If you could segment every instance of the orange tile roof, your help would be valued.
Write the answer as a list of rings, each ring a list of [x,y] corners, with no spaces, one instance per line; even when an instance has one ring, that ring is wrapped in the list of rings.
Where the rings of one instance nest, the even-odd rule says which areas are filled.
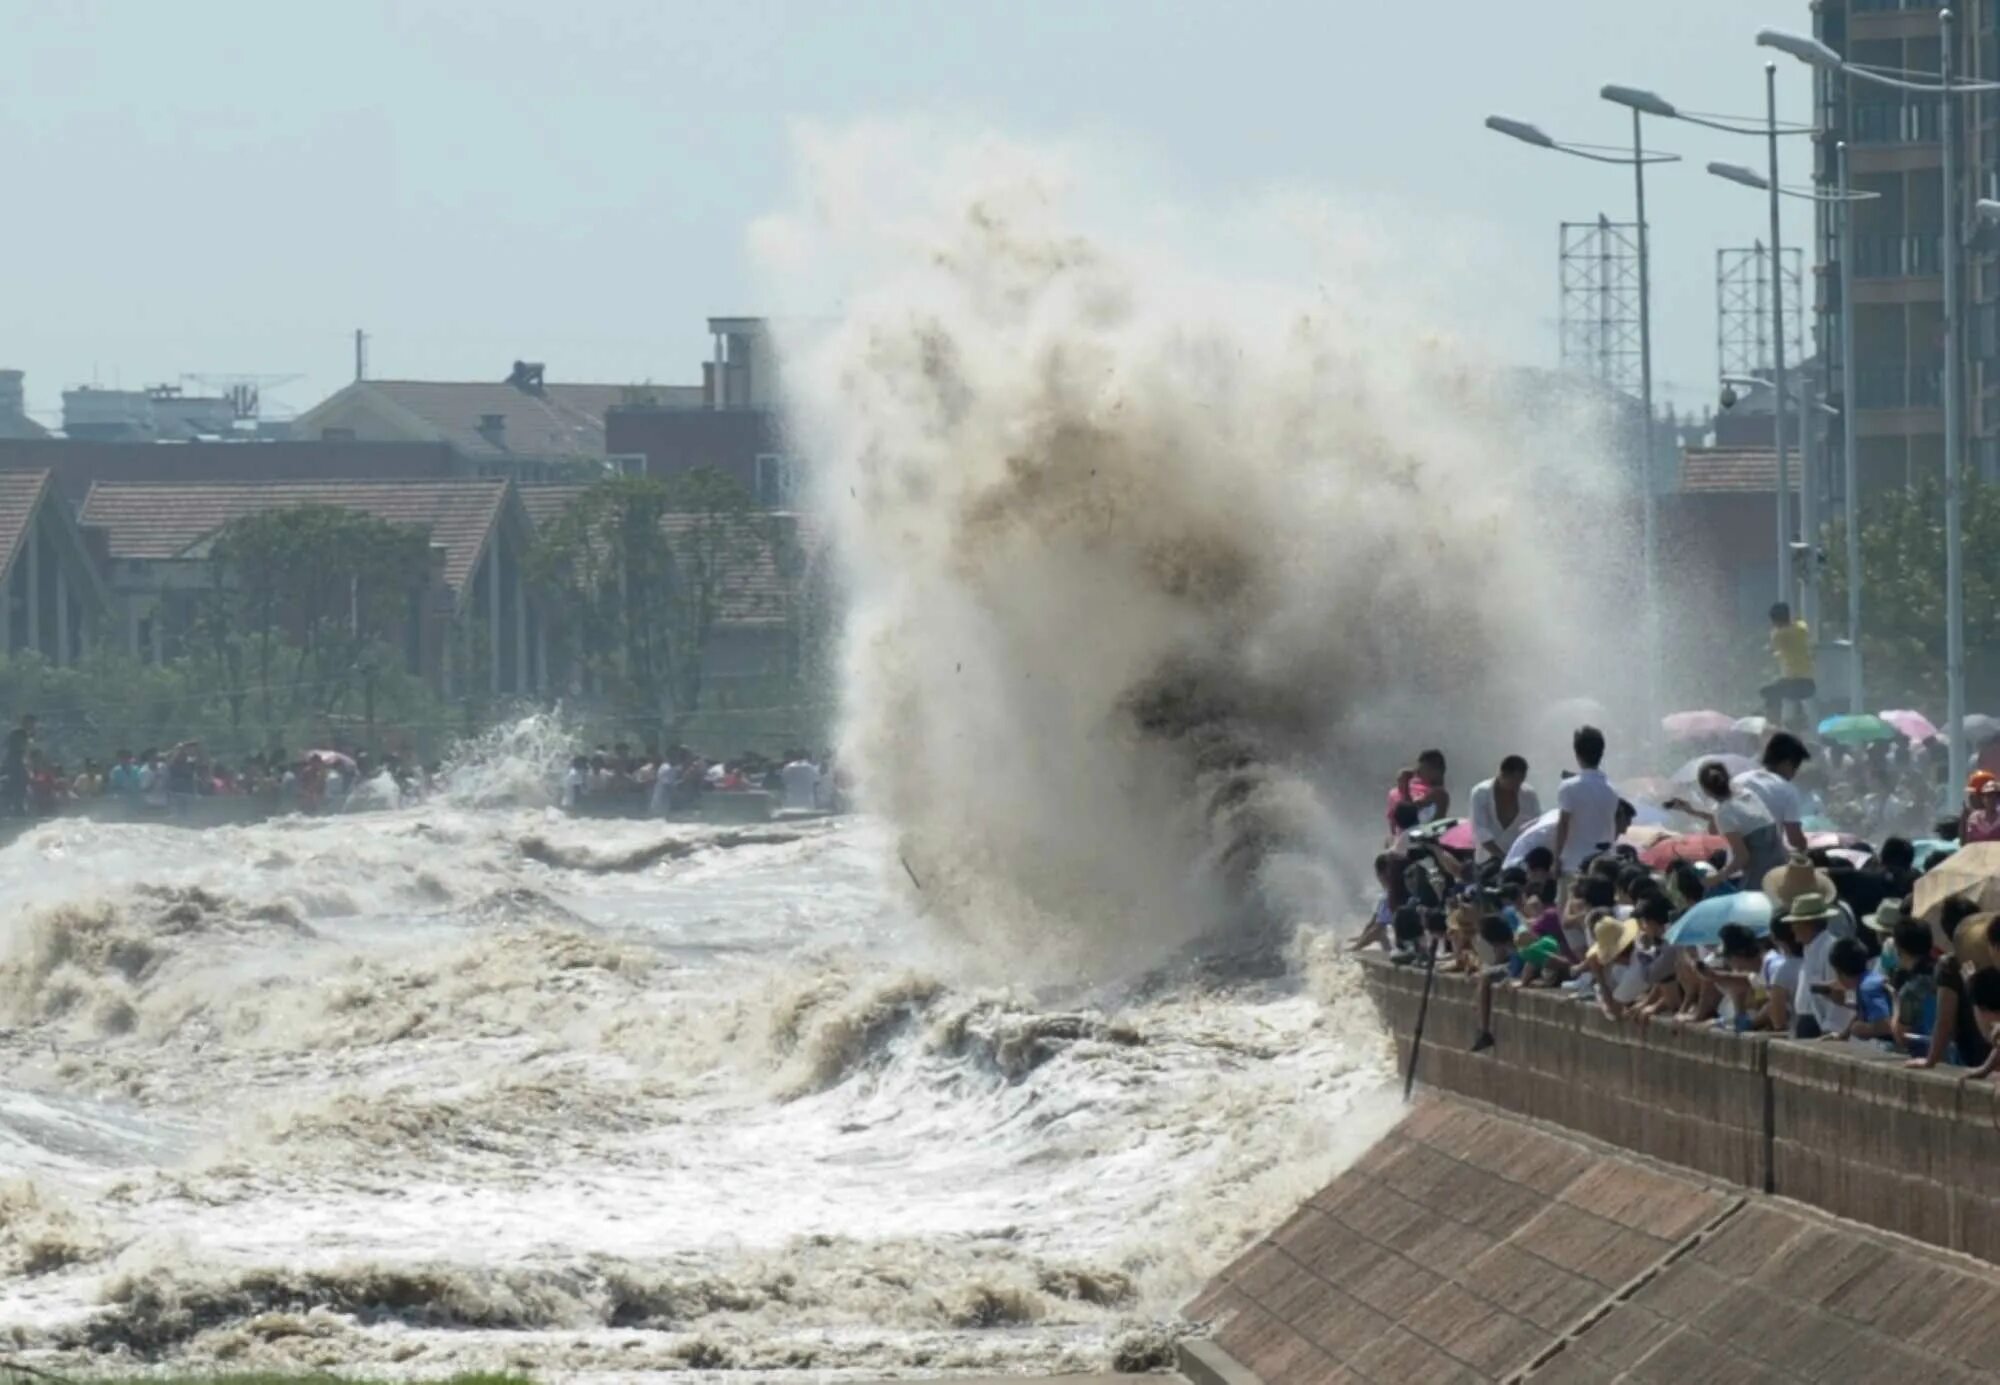
[[[14,472],[0,472],[0,579],[9,572],[26,535],[29,522],[49,484],[51,473],[46,469]]]
[[[785,623],[796,584],[799,555],[789,551],[809,537],[798,516],[788,513],[749,511],[739,522],[743,532],[716,538],[719,551],[733,563],[719,597],[718,623],[735,626],[761,626]],[[519,491],[530,522],[538,533],[557,518],[589,488],[565,484],[525,485]],[[684,558],[692,537],[708,517],[694,512],[670,512],[662,517],[661,527],[678,558]]]
[[[581,484],[524,484],[518,489],[531,526],[537,533],[560,516],[589,488]]]
[[[1776,490],[1776,454],[1772,448],[1688,448],[1683,450],[1681,490],[1691,493],[1722,493],[1773,494]],[[1790,489],[1796,493],[1800,483],[1799,458],[1794,454],[1789,472]]]
[[[714,541],[731,566],[719,592],[717,618],[723,625],[756,626],[784,624],[789,616],[789,602],[796,586],[796,557],[784,551],[801,537],[795,515],[753,512],[740,521],[723,521],[741,526],[740,532],[719,534]],[[678,560],[683,560],[692,537],[709,518],[695,513],[675,512],[662,517],[662,527]]]
[[[455,594],[463,594],[505,502],[509,483],[501,479],[467,478],[423,481],[222,482],[102,482],[93,486],[82,508],[81,522],[106,529],[112,559],[166,560],[185,556],[230,520],[275,509],[301,505],[326,505],[366,512],[389,522],[422,526],[446,551],[445,580]]]

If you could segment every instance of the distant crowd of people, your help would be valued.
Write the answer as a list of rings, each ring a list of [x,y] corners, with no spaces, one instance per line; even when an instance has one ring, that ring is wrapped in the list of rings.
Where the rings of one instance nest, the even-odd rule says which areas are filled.
[[[105,758],[85,757],[74,771],[45,751],[37,739],[38,720],[28,713],[7,734],[0,762],[0,816],[38,818],[101,807],[123,808],[135,815],[184,813],[199,799],[252,799],[272,811],[322,812],[342,809],[363,784],[393,790],[398,802],[427,795],[436,770],[388,753],[375,758],[368,751],[310,750],[295,755],[275,748],[231,763],[210,754],[198,739],[135,751],[121,748]]]
[[[831,750],[816,756],[804,748],[789,749],[775,759],[750,750],[732,759],[712,759],[680,744],[663,751],[635,750],[623,742],[575,754],[562,780],[561,803],[566,811],[633,813],[642,810],[654,817],[697,810],[705,795],[762,792],[776,795],[781,811],[845,812],[850,791],[844,774],[836,768]]]
[[[2000,918],[1981,907],[2000,895],[2000,841],[2000,779],[1975,772],[1956,814],[1935,822],[1923,841],[1892,834],[1875,844],[1816,822],[1817,796],[1801,786],[1816,754],[1798,734],[1774,731],[1752,767],[1733,772],[1721,758],[1700,761],[1686,792],[1655,805],[1621,790],[1605,772],[1606,737],[1585,725],[1572,738],[1576,770],[1564,773],[1552,810],[1543,813],[1523,756],[1510,756],[1468,795],[1466,817],[1455,818],[1443,752],[1426,749],[1388,791],[1385,849],[1375,861],[1381,897],[1355,948],[1383,947],[1398,961],[1471,974],[1479,979],[1481,1022],[1474,1052],[1493,1048],[1492,996],[1501,987],[1549,987],[1598,1006],[1614,1021],[1713,1025],[1726,1031],[1861,1042],[1891,1048],[1913,1067],[1948,1065],[1983,1078],[2000,1071]],[[1926,873],[1947,869],[1945,874],[1917,900]]]

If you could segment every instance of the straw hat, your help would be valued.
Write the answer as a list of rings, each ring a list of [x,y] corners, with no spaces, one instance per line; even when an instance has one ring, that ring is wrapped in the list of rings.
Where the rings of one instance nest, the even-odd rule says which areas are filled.
[[[1595,941],[1587,954],[1587,959],[1609,964],[1637,942],[1639,934],[1639,925],[1636,919],[1621,920],[1608,918],[1599,921],[1594,932]]]
[[[1885,901],[1876,912],[1865,917],[1861,922],[1872,931],[1885,936],[1892,936],[1897,928],[1908,919],[1901,900]]]
[[[1785,916],[1793,923],[1825,922],[1835,916],[1836,908],[1830,892],[1809,891],[1798,895],[1790,901]]]
[[[1762,882],[1762,890],[1787,911],[1800,896],[1811,892],[1830,899],[1836,892],[1832,881],[1826,873],[1815,868],[1808,857],[1794,852],[1787,865],[1768,872]]]

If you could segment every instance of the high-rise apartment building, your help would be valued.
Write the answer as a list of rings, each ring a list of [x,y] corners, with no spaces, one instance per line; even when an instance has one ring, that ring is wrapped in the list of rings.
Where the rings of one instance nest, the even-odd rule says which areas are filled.
[[[1863,491],[1940,473],[1943,459],[1943,152],[1939,98],[1820,72],[1816,173],[1824,189],[1837,181],[1836,145],[1847,142],[1852,187],[1877,196],[1854,207],[1853,275],[1859,475]],[[1963,416],[1969,463],[1991,478],[2000,472],[2000,228],[1981,228],[1972,212],[1977,198],[2000,196],[2000,101],[1991,95],[1953,98],[1960,135],[1959,195],[1967,253],[1960,280],[1965,342]],[[1939,4],[1929,0],[1815,0],[1815,34],[1850,61],[1934,81],[1941,68]],[[1841,385],[1837,208],[1829,205],[1818,214],[1820,338],[1828,392],[1837,396]],[[1966,81],[2000,77],[2000,0],[1966,0],[1958,7],[1955,72]]]

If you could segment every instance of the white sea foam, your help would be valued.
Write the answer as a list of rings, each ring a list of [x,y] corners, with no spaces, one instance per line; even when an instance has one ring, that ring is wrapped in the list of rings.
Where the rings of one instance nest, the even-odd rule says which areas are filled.
[[[1108,993],[1063,1002],[966,980],[880,884],[889,835],[864,822],[791,828],[792,840],[664,857],[647,870],[607,873],[541,865],[520,848],[532,836],[565,851],[632,851],[668,833],[700,843],[730,834],[434,804],[418,809],[189,834],[79,824],[39,830],[0,854],[0,889],[26,888],[51,859],[116,861],[0,926],[0,1153],[27,1178],[0,1193],[0,1321],[36,1349],[301,1368],[330,1360],[411,1369],[525,1360],[550,1371],[685,1367],[1062,1369],[1105,1363],[1121,1341],[1152,1342],[1203,1274],[1378,1127],[1379,1056],[1371,1039],[1295,984],[1125,1002]]]

